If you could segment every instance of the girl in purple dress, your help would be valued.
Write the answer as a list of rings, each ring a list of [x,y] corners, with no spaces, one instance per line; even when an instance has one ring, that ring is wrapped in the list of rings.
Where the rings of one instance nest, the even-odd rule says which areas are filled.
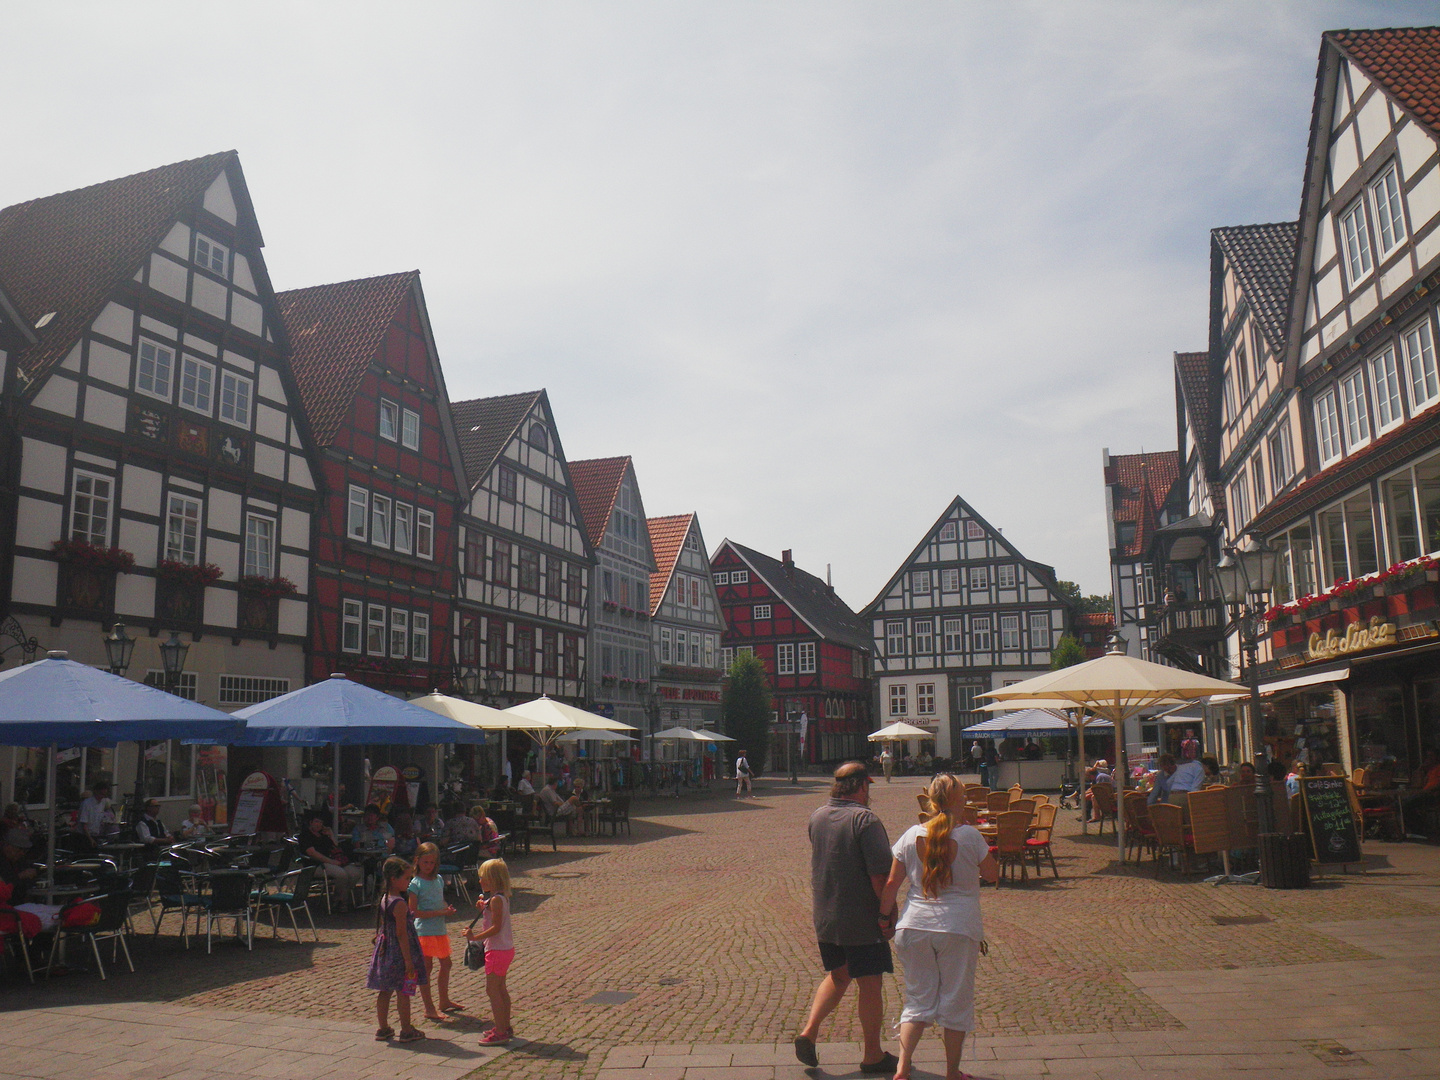
[[[377,924],[374,951],[367,976],[367,988],[378,992],[376,1007],[378,1026],[375,1039],[384,1041],[396,1034],[387,1022],[391,995],[398,993],[397,1010],[401,1026],[398,1042],[407,1043],[425,1039],[425,1034],[411,1025],[411,1000],[420,982],[428,983],[428,968],[410,915],[407,892],[413,874],[412,867],[403,859],[392,856],[384,862],[381,872],[383,895],[377,906]]]

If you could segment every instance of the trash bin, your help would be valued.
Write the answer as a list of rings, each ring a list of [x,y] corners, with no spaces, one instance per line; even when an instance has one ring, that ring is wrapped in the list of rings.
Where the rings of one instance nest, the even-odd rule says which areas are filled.
[[[1259,858],[1261,882],[1267,888],[1289,889],[1307,888],[1310,882],[1309,839],[1304,833],[1279,834],[1271,833],[1259,835]]]

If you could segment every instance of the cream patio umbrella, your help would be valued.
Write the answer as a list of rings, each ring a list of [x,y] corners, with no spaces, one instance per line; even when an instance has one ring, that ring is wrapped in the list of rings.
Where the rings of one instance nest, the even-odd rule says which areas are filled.
[[[935,734],[930,731],[902,721],[896,721],[867,736],[868,741],[887,742],[906,741],[910,739],[935,739]]]
[[[561,701],[543,696],[500,711],[521,721],[516,727],[527,732],[542,750],[548,749],[561,734],[580,730],[623,732],[637,731],[635,727],[567,704]]]
[[[1150,708],[1204,699],[1215,695],[1244,693],[1243,686],[1128,656],[1117,643],[1105,656],[1046,674],[981,695],[1001,701],[1033,703],[1036,699],[1067,701],[1072,708],[1079,708],[1114,723],[1116,744],[1117,846],[1120,864],[1124,865],[1123,799],[1126,779],[1123,722]]]

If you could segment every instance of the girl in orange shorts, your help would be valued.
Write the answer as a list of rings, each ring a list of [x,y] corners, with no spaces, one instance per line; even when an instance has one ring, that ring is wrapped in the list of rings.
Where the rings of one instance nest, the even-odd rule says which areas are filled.
[[[443,1014],[461,1011],[464,1007],[453,1002],[449,996],[449,979],[452,964],[450,942],[445,919],[456,910],[445,902],[443,881],[438,874],[440,857],[437,845],[427,842],[418,846],[416,858],[416,872],[410,884],[408,901],[423,955],[438,963],[437,982],[440,1012],[436,1008],[427,983],[420,987],[427,1018],[433,1021],[442,1021],[449,1018]]]

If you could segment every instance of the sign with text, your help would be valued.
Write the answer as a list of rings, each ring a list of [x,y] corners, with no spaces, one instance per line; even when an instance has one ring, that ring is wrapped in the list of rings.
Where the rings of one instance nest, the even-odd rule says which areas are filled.
[[[1317,632],[1310,634],[1307,644],[1306,655],[1311,660],[1323,660],[1358,652],[1395,645],[1397,641],[1396,623],[1382,621],[1379,616],[1372,616],[1366,624],[1355,622],[1348,625],[1343,635],[1332,629],[1324,634]]]
[[[1310,836],[1314,861],[1323,864],[1337,864],[1358,863],[1362,861],[1358,828],[1348,779],[1342,777],[1321,776],[1300,778],[1305,830]]]

